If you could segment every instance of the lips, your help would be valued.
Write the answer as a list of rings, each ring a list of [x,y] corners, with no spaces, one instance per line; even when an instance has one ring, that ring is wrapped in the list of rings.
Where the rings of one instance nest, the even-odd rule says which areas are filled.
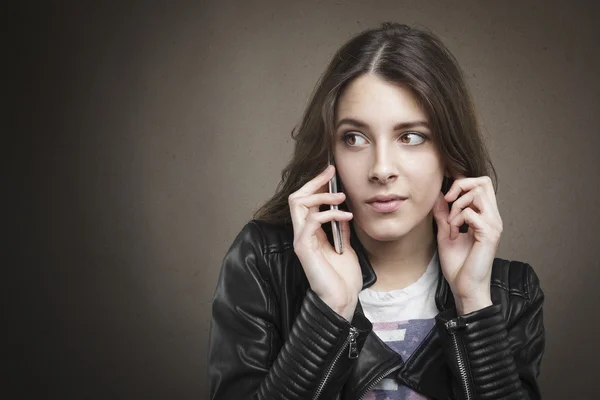
[[[389,195],[378,195],[372,197],[367,200],[367,204],[372,207],[374,211],[382,213],[390,213],[396,211],[403,204],[406,199],[406,197],[395,195]]]

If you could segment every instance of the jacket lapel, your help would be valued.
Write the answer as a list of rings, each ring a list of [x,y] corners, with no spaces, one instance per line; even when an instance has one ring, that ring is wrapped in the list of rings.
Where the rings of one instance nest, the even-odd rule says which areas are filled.
[[[344,388],[344,399],[354,399],[375,382],[387,375],[390,370],[395,372],[400,382],[433,399],[446,399],[448,395],[447,390],[449,386],[445,380],[450,379],[449,371],[446,364],[438,332],[435,324],[430,332],[408,360],[402,360],[401,356],[384,343],[377,335],[372,332],[368,335],[351,375]],[[364,248],[355,233],[351,223],[351,244],[357,255],[361,268],[363,279],[363,290],[375,283],[377,278]],[[436,306],[439,312],[454,306],[454,299],[450,292],[448,283],[444,277],[440,268],[435,297]],[[359,301],[357,305],[358,312],[364,315]]]

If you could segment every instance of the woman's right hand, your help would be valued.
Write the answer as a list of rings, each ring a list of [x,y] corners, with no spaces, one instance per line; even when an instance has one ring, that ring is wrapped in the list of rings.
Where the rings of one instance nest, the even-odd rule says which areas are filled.
[[[349,222],[353,217],[352,213],[341,210],[332,210],[320,211],[319,206],[323,204],[338,205],[345,200],[345,193],[327,193],[328,181],[335,175],[335,166],[329,166],[324,171],[308,182],[297,191],[291,194],[288,199],[294,233],[294,250],[300,261],[313,291],[331,308],[347,320],[351,321],[358,299],[358,294],[362,288],[362,275],[357,256],[350,244],[350,231]],[[320,225],[324,223],[329,223],[334,220],[339,221],[343,239],[343,254],[338,254],[328,241],[326,234]]]

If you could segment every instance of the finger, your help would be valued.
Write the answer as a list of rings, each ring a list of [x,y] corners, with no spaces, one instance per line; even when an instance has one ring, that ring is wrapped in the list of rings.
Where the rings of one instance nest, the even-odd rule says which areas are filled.
[[[341,192],[337,193],[330,193],[318,193],[292,199],[290,206],[295,208],[300,207],[304,207],[309,209],[313,207],[317,208],[323,204],[334,205],[338,205],[342,203],[346,198],[345,194]]]
[[[448,222],[448,218],[449,212],[448,204],[445,200],[442,192],[439,192],[438,198],[437,198],[432,211],[433,216],[436,221],[439,235],[447,236],[449,235],[450,227]]]
[[[353,218],[353,213],[341,210],[332,209],[328,210],[309,214],[306,219],[307,223],[306,225],[313,224],[320,225],[327,222],[349,220]]]
[[[479,214],[485,214],[490,207],[490,204],[486,194],[482,187],[478,186],[477,187],[458,198],[452,205],[450,212],[447,218],[448,222],[452,219],[458,214],[465,208],[470,206],[474,206]]]
[[[323,204],[334,205],[340,205],[345,199],[345,194],[340,192],[341,193],[319,193],[301,197],[297,197],[289,200],[290,214],[294,228],[301,232],[308,215],[312,213],[317,213],[320,211],[319,206]]]
[[[305,184],[299,189],[290,196],[293,197],[300,197],[305,196],[316,193],[321,188],[334,176],[335,172],[335,167],[332,165],[330,165],[318,175],[309,181]]]
[[[319,193],[301,196],[298,191],[288,197],[288,201],[292,223],[295,231],[301,231],[308,214],[318,212],[320,204],[341,204],[345,199],[345,193]]]
[[[302,231],[300,235],[300,239],[307,239],[316,234],[316,232],[320,229],[322,224],[333,221],[347,221],[353,218],[352,213],[341,210],[329,210],[321,212],[313,213],[308,215]]]
[[[450,226],[450,239],[455,240],[459,235],[459,227],[465,223],[469,225],[469,227],[476,231],[483,231],[489,227],[483,220],[480,215],[471,208],[468,207],[463,210],[457,215],[449,222]]]
[[[445,195],[446,200],[449,202],[454,201],[460,194],[468,191],[482,183],[479,177],[474,177],[468,178],[461,175],[457,175],[454,179],[453,183],[448,191]]]
[[[451,187],[445,195],[446,201],[451,202],[457,199],[460,194],[467,192],[480,185],[485,191],[490,200],[495,207],[497,207],[496,202],[496,198],[491,179],[487,176],[481,176],[483,177],[463,178],[456,178]]]

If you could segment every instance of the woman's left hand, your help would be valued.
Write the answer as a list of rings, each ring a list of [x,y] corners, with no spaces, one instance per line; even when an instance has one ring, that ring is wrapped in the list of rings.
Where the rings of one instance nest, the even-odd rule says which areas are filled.
[[[441,191],[432,210],[438,227],[437,240],[439,257],[442,271],[451,288],[459,315],[463,315],[492,305],[490,290],[491,269],[499,243],[503,227],[491,179],[486,176],[471,178],[458,176],[445,196]],[[469,227],[468,233],[459,233],[459,228],[465,222]],[[450,211],[448,203],[454,201]]]

